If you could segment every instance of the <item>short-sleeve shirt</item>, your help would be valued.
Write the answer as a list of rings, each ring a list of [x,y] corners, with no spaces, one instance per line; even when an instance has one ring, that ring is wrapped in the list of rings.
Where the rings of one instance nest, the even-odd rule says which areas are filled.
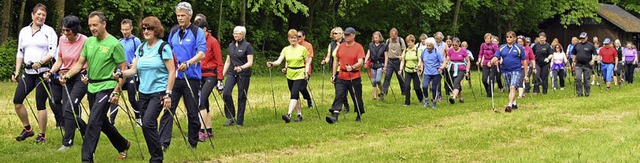
[[[409,72],[411,73],[416,72],[416,67],[418,64],[419,53],[420,53],[416,46],[413,48],[408,48],[405,50],[403,55],[405,63],[404,66],[404,70],[405,72]]]
[[[365,58],[364,49],[361,44],[355,42],[350,47],[346,42],[341,44],[340,44],[338,49],[336,53],[336,59],[340,62],[339,66],[340,72],[337,77],[343,80],[350,80],[357,79],[361,77],[360,71],[360,67],[356,68],[356,69],[349,72],[345,71],[347,70],[346,66],[349,65],[353,66],[357,63],[359,59],[364,59]]]
[[[443,62],[444,62],[444,58],[442,54],[435,48],[431,50],[426,49],[422,52],[421,57],[422,60],[424,65],[424,71],[423,71],[425,75],[438,75],[439,73],[437,69],[441,67]]]
[[[86,58],[88,67],[87,69],[89,81],[88,88],[88,93],[97,93],[97,92],[109,89],[114,89],[117,83],[112,74],[119,64],[126,61],[122,44],[117,39],[111,35],[109,35],[103,40],[99,40],[93,36],[86,40],[81,55],[82,57]]]
[[[140,84],[138,92],[146,94],[151,94],[166,91],[169,76],[169,72],[163,60],[169,60],[173,59],[173,52],[169,45],[165,45],[162,51],[162,54],[158,54],[158,50],[160,46],[164,41],[158,40],[153,47],[149,48],[147,43],[140,45],[142,50],[136,50],[135,55],[138,59],[136,65],[137,69],[137,73],[140,79]]]
[[[533,48],[536,59],[536,64],[540,66],[541,67],[543,67],[549,64],[550,63],[544,62],[544,59],[548,57],[553,54],[553,49],[550,44],[545,42],[544,44],[538,44]]]
[[[630,62],[634,61],[637,56],[637,52],[638,53],[635,49],[631,49],[625,48],[623,50],[623,54],[625,58],[625,59],[626,62]]]
[[[305,47],[301,46],[287,46],[281,51],[281,55],[283,55],[287,63],[287,71],[286,75],[287,79],[294,80],[300,80],[304,79],[305,65],[305,60],[308,56],[309,58],[309,53],[307,49]]]
[[[64,35],[63,34],[60,38],[57,56],[57,59],[61,59],[60,60],[62,64],[60,68],[61,69],[69,69],[73,67],[73,66],[77,61],[82,51],[84,44],[87,39],[85,35],[77,33],[76,40],[68,40],[68,38]],[[83,68],[87,67],[86,63]]]
[[[306,48],[309,54],[308,57],[313,58],[314,56],[314,49],[312,44],[306,41],[304,41],[299,44]],[[312,71],[312,67],[309,67],[309,71],[308,74],[311,75]]]
[[[578,42],[580,43],[576,44],[572,52],[572,54],[576,56],[576,66],[582,66],[591,67],[589,63],[593,58],[594,55],[598,55],[595,46],[590,42],[584,42],[586,43]]]
[[[617,58],[617,52],[615,48],[609,47],[603,47],[599,52],[599,54],[602,58],[602,62],[607,64],[611,64],[614,63],[615,60],[613,59]]]
[[[455,63],[466,63],[465,59],[469,56],[466,49],[465,48],[461,48],[457,51],[454,50],[454,48],[450,48],[447,52],[447,56],[450,58],[450,62]],[[458,64],[458,70],[462,71],[463,70],[467,70],[466,65],[464,64]]]
[[[507,45],[509,44],[504,44],[500,46],[499,50],[494,54],[494,57],[498,58],[502,58],[502,66],[500,66],[500,70],[504,73],[508,72],[521,71],[522,69],[522,61],[526,59],[525,56],[524,48],[520,45],[516,43],[515,43],[510,46]]]
[[[141,43],[140,39],[133,35],[129,36],[131,37],[125,38],[121,38],[120,41],[124,48],[126,61],[127,65],[130,65],[133,60],[135,57],[135,53],[138,48],[141,44]]]
[[[250,55],[254,55],[254,51],[251,44],[245,40],[244,39],[239,42],[237,42],[239,46],[236,46],[236,40],[232,41],[229,45],[228,51],[228,55],[231,61],[231,64],[229,69],[228,70],[227,74],[232,75],[250,76],[251,74],[251,68],[249,68],[245,69],[238,74],[234,69],[233,71],[233,67],[245,65],[248,61],[248,56]]]
[[[44,23],[38,31],[32,31],[32,24],[21,29],[19,34],[17,51],[16,58],[23,58],[23,62],[24,64],[40,62],[47,56],[55,57],[56,50],[58,42],[58,37],[54,29]],[[36,70],[35,69],[25,68],[25,74],[35,74],[45,72],[50,70],[48,66],[43,65],[40,69]]]

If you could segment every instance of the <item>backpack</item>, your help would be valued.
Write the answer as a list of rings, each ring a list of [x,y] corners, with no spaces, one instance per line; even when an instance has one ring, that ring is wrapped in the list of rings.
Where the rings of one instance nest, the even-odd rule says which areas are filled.
[[[401,47],[405,47],[406,49],[406,45],[404,39],[402,37],[398,37],[398,42],[400,43]],[[385,41],[387,45],[388,47],[391,40],[391,38],[389,38]]]
[[[132,40],[133,38],[134,49],[138,47],[138,45],[136,45],[136,41],[135,40],[137,37],[133,35],[130,36],[133,36]],[[123,38],[121,38],[118,40],[120,42],[125,39]]]
[[[175,33],[179,31],[180,27],[179,25],[176,25],[172,27],[170,31],[168,39],[171,39]],[[200,29],[200,28],[192,24],[189,27],[189,28],[193,34],[195,39],[196,37],[197,39],[198,29]],[[168,44],[171,46],[172,49],[174,47],[170,44]]]

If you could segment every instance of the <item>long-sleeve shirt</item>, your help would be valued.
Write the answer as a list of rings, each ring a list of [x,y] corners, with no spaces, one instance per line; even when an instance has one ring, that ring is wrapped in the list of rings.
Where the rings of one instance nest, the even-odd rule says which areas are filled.
[[[479,54],[478,52],[478,57],[479,59],[483,59],[482,65],[488,65],[489,61],[494,57],[494,55],[498,50],[498,45],[493,43],[488,43],[490,44],[483,43],[482,45],[481,43]]]
[[[202,76],[205,77],[217,77],[218,80],[221,80],[225,77],[222,75],[223,71],[223,66],[224,66],[222,57],[220,44],[218,40],[209,34],[206,37],[206,41],[207,51],[203,60],[202,61],[201,70],[202,68]]]

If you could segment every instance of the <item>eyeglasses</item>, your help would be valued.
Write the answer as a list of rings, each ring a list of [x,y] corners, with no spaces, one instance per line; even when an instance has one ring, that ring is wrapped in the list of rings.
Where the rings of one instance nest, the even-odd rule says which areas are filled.
[[[69,29],[61,29],[62,32],[71,32],[73,30]]]

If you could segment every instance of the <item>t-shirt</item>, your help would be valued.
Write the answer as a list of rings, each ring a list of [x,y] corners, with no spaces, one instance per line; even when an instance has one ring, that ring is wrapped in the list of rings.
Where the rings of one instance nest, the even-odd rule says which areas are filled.
[[[418,60],[420,52],[418,51],[417,47],[413,47],[415,48],[409,48],[405,50],[403,55],[405,63],[404,66],[404,71],[412,73],[412,72],[416,72],[416,67],[418,64]]]
[[[423,71],[425,75],[437,75],[440,73],[436,70],[443,65],[441,64],[444,62],[444,58],[442,54],[436,49],[435,48],[431,50],[426,49],[422,52],[421,57],[422,60],[424,65],[424,71]]]
[[[234,39],[229,45],[228,51],[228,55],[231,61],[231,64],[228,70],[227,74],[231,75],[235,75],[239,74],[234,70],[234,67],[238,66],[242,66],[248,62],[248,56],[250,55],[254,55],[254,52],[252,47],[250,43],[245,40],[240,41],[236,47],[236,42]],[[251,68],[247,68],[240,72],[239,75],[244,76],[250,76],[251,74]]]
[[[125,56],[127,65],[130,65],[133,60],[135,57],[135,53],[137,50],[139,45],[141,45],[141,43],[140,39],[133,35],[129,36],[131,37],[125,38],[121,38],[120,41],[124,48]]]
[[[310,43],[306,41],[303,41],[299,44],[306,48],[309,54],[309,56],[307,57],[313,58],[314,56],[314,52],[313,45]],[[308,74],[311,75],[312,71],[312,67],[309,67],[309,71]]]
[[[69,69],[73,67],[77,61],[82,51],[84,44],[87,39],[85,35],[78,33],[76,37],[76,40],[68,40],[68,38],[64,35],[61,36],[59,40],[59,45],[57,55],[57,59],[59,59],[60,60],[62,64],[60,68],[61,70]],[[86,64],[82,67],[86,69],[87,65]]]
[[[506,72],[522,71],[522,61],[525,60],[524,48],[520,45],[516,43],[515,43],[510,46],[508,44],[504,44],[500,46],[499,50],[493,55],[498,58],[502,58],[502,64],[500,67],[501,72],[505,73]]]
[[[158,53],[158,49],[164,41],[158,40],[152,48],[149,48],[147,43],[142,44],[142,54],[137,49],[134,55],[138,58],[136,66],[137,66],[137,73],[140,80],[139,93],[149,94],[167,91],[167,87],[169,72],[163,60],[169,60],[173,59],[173,55],[172,50],[168,45],[163,47],[162,54],[161,58]]]
[[[405,48],[406,50],[406,46],[403,39],[399,37],[394,38],[396,39],[389,38],[386,42],[388,47],[388,58],[393,59],[399,59],[401,56],[404,50]]]
[[[531,61],[535,61],[535,59],[536,59],[534,54],[532,48],[528,46],[525,46],[524,49],[526,55],[525,57],[526,59],[524,60],[528,63],[526,64],[531,64]]]
[[[614,63],[614,58],[617,58],[617,50],[616,52],[615,48],[609,47],[602,47],[598,54],[602,57],[602,62],[608,64]]]
[[[281,55],[283,55],[286,61],[288,66],[286,75],[287,79],[294,80],[300,80],[304,79],[305,65],[305,58],[309,57],[309,53],[310,54],[306,48],[302,46],[298,46],[294,47],[290,46],[286,46],[281,52]]]
[[[482,44],[481,44],[479,53],[478,54],[478,58],[482,58],[483,60],[482,65],[488,65],[488,64],[492,57],[493,58],[495,53],[498,49],[498,45],[493,43],[489,43],[489,44],[484,43]]]
[[[206,37],[207,53],[206,51],[205,56],[202,62],[201,68],[202,70],[202,76],[205,77],[217,77],[218,81],[223,79],[223,61],[222,57],[220,44],[219,41],[210,34],[209,33]]]
[[[455,51],[454,48],[450,48],[447,52],[447,56],[448,58],[449,56],[451,65],[453,66],[457,65],[458,69],[458,71],[467,70],[466,60],[465,60],[468,55],[467,51],[465,48],[461,48],[457,50],[459,51]],[[453,71],[453,68],[450,69]]]
[[[441,53],[439,54],[446,55],[445,52],[446,47],[447,49],[447,44],[443,41],[442,41],[438,43],[437,41],[435,45],[434,45],[436,49]]]
[[[365,58],[364,49],[361,44],[355,42],[350,47],[346,42],[341,44],[340,44],[338,49],[336,53],[336,58],[338,62],[339,60],[339,68],[341,72],[338,75],[339,78],[343,80],[350,80],[357,79],[361,77],[360,71],[360,67],[356,68],[356,69],[349,72],[345,71],[347,70],[346,66],[349,65],[353,66],[354,65],[358,62],[358,59],[364,59]]]
[[[550,63],[544,62],[544,59],[548,57],[553,54],[553,49],[550,44],[545,42],[544,44],[538,44],[533,48],[536,60],[536,64],[540,66],[541,67],[543,67],[549,64]]]
[[[92,36],[85,41],[84,48],[82,49],[81,56],[85,58],[88,64],[87,71],[89,80],[88,89],[88,93],[97,93],[97,92],[109,89],[114,89],[117,84],[116,80],[111,76],[120,63],[125,62],[125,59],[123,47],[117,39],[111,35],[109,35],[103,40],[98,40],[97,37]]]
[[[630,62],[634,61],[637,56],[637,52],[638,53],[635,49],[632,49],[624,48],[623,51],[625,59],[626,62]]]
[[[558,64],[560,64],[564,63],[565,59],[565,53],[561,52],[554,52],[553,55],[553,63]]]
[[[16,58],[23,58],[23,63],[26,64],[40,62],[48,55],[49,56],[54,57],[56,52],[58,37],[54,29],[47,25],[43,24],[38,31],[32,32],[32,24],[21,29],[19,34],[17,51]],[[37,70],[29,68],[25,68],[25,74],[35,74],[45,72],[50,70],[47,65],[43,65]]]
[[[581,43],[576,44],[572,52],[572,54],[576,56],[576,65],[579,66],[585,66],[590,67],[590,62],[591,62],[593,58],[592,59],[593,56],[598,54],[595,47],[592,43],[588,42],[584,43],[580,42]]]
[[[200,28],[196,27],[192,23],[189,27],[183,30],[178,26],[174,26],[172,29],[178,28],[175,33],[169,35],[168,42],[171,46],[176,58],[178,64],[186,62],[192,58],[195,57],[198,52],[206,53],[207,49],[205,36],[204,31]],[[187,78],[192,79],[201,79],[202,75],[201,67],[199,62],[188,67],[185,71]],[[177,72],[177,79],[184,79],[183,72]],[[193,33],[191,29],[195,27],[197,33]]]

